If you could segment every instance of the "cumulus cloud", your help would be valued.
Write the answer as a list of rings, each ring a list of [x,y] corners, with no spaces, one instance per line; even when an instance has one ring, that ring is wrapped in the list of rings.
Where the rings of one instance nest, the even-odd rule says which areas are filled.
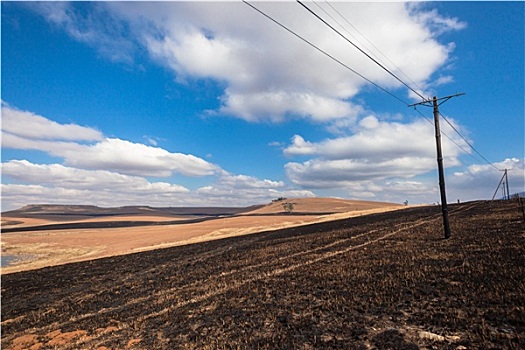
[[[263,180],[244,175],[233,175],[198,157],[189,154],[173,153],[157,146],[151,137],[150,146],[116,138],[108,138],[93,128],[59,124],[28,112],[17,111],[36,126],[38,118],[45,127],[22,129],[13,124],[2,134],[4,147],[40,150],[63,159],[65,167],[106,172],[127,176],[148,176],[167,177],[175,173],[187,176],[215,176],[217,181],[186,195],[186,202],[198,205],[205,196],[221,204],[233,202],[232,192],[237,191],[247,201],[283,196],[313,196],[309,189],[343,188],[352,196],[371,198],[382,192],[387,193],[430,191],[425,182],[413,178],[435,168],[435,146],[432,126],[423,120],[404,123],[383,120],[369,113],[356,98],[357,94],[370,88],[368,83],[265,18],[241,2],[163,2],[152,4],[144,2],[104,2],[79,5],[72,2],[27,4],[74,39],[97,49],[101,55],[113,61],[132,63],[137,53],[142,52],[172,72],[178,82],[184,84],[197,80],[215,80],[223,89],[219,107],[211,115],[227,115],[253,122],[267,121],[281,122],[291,118],[302,118],[324,125],[338,137],[314,141],[297,134],[283,151],[287,157],[311,157],[305,162],[289,162],[285,167],[288,179],[305,190],[297,190],[279,181]],[[455,18],[448,18],[426,5],[393,3],[337,3],[333,5],[354,27],[346,27],[358,44],[380,60],[396,74],[410,77],[414,84],[425,90],[454,80],[451,76],[435,77],[436,70],[446,64],[454,48],[454,43],[439,43],[438,37],[441,33],[465,28],[466,24]],[[276,19],[378,84],[390,90],[413,97],[402,85],[328,29],[297,4],[260,2],[255,4]],[[443,143],[446,166],[458,165],[461,152],[444,138]],[[83,188],[64,188],[64,195]],[[325,3],[319,5],[337,16]],[[39,191],[37,187],[24,187],[29,191]]]
[[[289,157],[308,157],[304,162],[288,162],[284,168],[290,181],[301,188],[318,190],[322,193],[337,193],[341,196],[341,190],[350,198],[401,202],[408,200],[412,202],[436,202],[437,187],[433,178],[436,170],[436,152],[434,128],[431,122],[422,118],[403,123],[392,118],[379,118],[373,115],[369,115],[361,119],[350,128],[349,135],[344,135],[315,142],[307,140],[296,134],[282,152]],[[443,123],[442,128],[443,133],[442,144],[445,166],[449,168],[461,165],[460,158],[469,148],[465,141],[457,135],[448,123]],[[467,130],[448,117],[449,122],[463,134],[468,134]]]
[[[355,119],[363,110],[361,106],[356,106],[349,102],[344,102],[338,99],[319,96],[312,93],[290,93],[285,91],[269,92],[263,92],[256,94],[250,94],[232,93],[229,88],[223,97],[224,105],[220,108],[219,113],[239,117],[249,121],[259,121],[265,119],[275,122],[281,122],[287,117],[292,117],[309,118],[315,122],[331,122],[340,119]]]
[[[373,180],[353,181],[346,186],[343,193],[347,196],[354,199],[363,200],[383,201],[387,202],[402,203],[406,201],[410,203],[435,203],[439,196],[439,191],[435,183],[426,179],[416,180],[412,179],[410,180],[396,179],[383,181]]]
[[[83,204],[88,203],[101,206],[146,205],[165,205],[183,201],[189,190],[183,186],[162,182],[151,182],[141,177],[125,175],[104,170],[87,170],[64,166],[60,164],[34,164],[26,160],[11,160],[2,164],[2,174],[4,178],[16,183],[2,183],[2,210],[15,209],[28,204],[40,203],[61,204]]]
[[[178,185],[165,182],[152,182],[142,177],[125,175],[115,172],[103,170],[87,170],[56,164],[35,164],[25,160],[11,160],[2,164],[2,175],[11,183],[2,183],[2,210],[16,209],[25,205],[37,203],[62,204],[83,204],[88,203],[101,206],[145,205],[158,206],[245,206],[267,202],[280,197],[313,197],[313,193],[307,190],[296,190],[287,186],[282,181],[262,180],[248,175],[234,175],[222,170],[211,184],[194,190]]]
[[[33,164],[26,160],[11,160],[2,164],[2,171],[3,175],[15,180],[26,183],[35,183],[68,189],[99,191],[106,191],[140,193],[154,195],[161,193],[185,193],[190,190],[182,186],[161,182],[156,182],[152,183],[141,177],[124,175],[119,173],[102,170],[87,170],[64,166],[60,164]]]
[[[209,176],[218,171],[219,167],[191,154],[173,153],[161,148],[133,142],[116,138],[108,138],[95,129],[74,124],[61,124],[30,112],[20,111],[5,104],[2,108],[3,127],[2,132],[2,147],[8,148],[32,150],[40,150],[53,156],[63,158],[66,165],[86,169],[115,171],[124,174],[146,176],[168,177],[175,173],[187,176]]]
[[[302,163],[286,163],[285,168],[288,176],[293,183],[308,188],[348,188],[352,183],[370,179],[379,180],[398,177],[407,178],[427,172],[434,166],[435,162],[428,158],[402,157],[398,157],[394,159],[377,162],[370,162],[366,160],[354,160],[350,159],[330,160],[313,159]]]
[[[19,110],[10,106],[6,103],[2,101],[2,132],[14,136],[7,138],[5,147],[16,147],[16,143],[10,141],[16,139],[20,140],[24,139],[35,140],[51,140],[98,141],[103,139],[102,133],[95,129],[74,124],[60,124],[56,122],[35,114],[31,112]]]
[[[434,130],[432,125],[423,119],[417,119],[409,123],[405,123],[386,121],[380,121],[374,116],[366,116],[355,127],[352,135],[328,139],[318,142],[310,142],[298,135],[293,136],[290,145],[283,150],[284,154],[288,156],[310,156],[314,158],[302,163],[291,162],[285,165],[287,174],[293,183],[310,188],[347,187],[354,181],[384,179],[397,177],[408,178],[425,173],[435,168],[436,164]],[[453,131],[448,125],[442,128],[456,144],[445,138],[442,143],[445,156],[445,162],[447,166],[455,166],[460,164],[458,157],[463,151],[455,145],[462,145],[466,148],[465,141],[456,137],[452,139]],[[456,124],[456,129],[461,128]]]
[[[54,150],[53,154],[64,157],[65,164],[77,167],[92,169],[107,169],[127,174],[146,176],[151,176],[168,177],[175,172],[187,176],[207,176],[212,175],[218,167],[200,158],[190,154],[172,153],[161,148],[149,146],[142,144],[114,138],[108,138],[93,145],[77,147],[73,149]]]
[[[324,177],[312,178],[300,178],[306,186],[310,185],[320,194],[343,196],[356,199],[383,201],[402,203],[407,199],[410,204],[424,203],[422,204],[440,203],[440,196],[436,166],[434,163],[434,169],[428,173],[406,179],[402,175],[383,178],[367,178],[363,172],[363,178],[356,178],[351,181],[345,181],[343,175],[333,183]],[[502,161],[493,163],[494,166],[487,164],[473,164],[460,171],[446,171],[445,178],[447,199],[449,203],[455,203],[458,199],[462,202],[472,200],[491,199],[503,175],[502,169],[508,169],[509,192],[513,194],[525,191],[525,159],[509,158]],[[495,197],[500,199],[503,195],[501,187]],[[322,183],[315,183],[321,179]]]
[[[482,199],[491,199],[494,194],[503,175],[503,170],[507,168],[508,172],[509,193],[513,194],[525,191],[525,159],[509,158],[499,162],[493,163],[494,166],[486,164],[481,165],[477,164],[469,166],[466,170],[456,172],[449,178],[448,183],[452,194],[459,199],[465,200]],[[496,198],[502,198],[502,192],[496,193]]]
[[[308,190],[299,190],[291,188],[281,181],[275,181],[266,179],[262,180],[251,176],[243,175],[233,175],[225,171],[222,171],[216,182],[211,185],[199,188],[196,192],[197,195],[206,197],[206,201],[220,205],[225,205],[223,203],[229,203],[232,205],[248,205],[256,203],[266,203],[276,198],[285,197],[315,197],[314,193]]]
[[[283,150],[284,154],[289,156],[298,155],[313,155],[318,152],[317,147],[314,143],[305,141],[303,137],[299,135],[294,135],[292,138],[292,144],[287,147]]]
[[[186,194],[178,192],[158,190],[148,190],[147,192],[121,191],[118,190],[106,191],[94,188],[71,188],[56,186],[50,186],[34,184],[1,184],[2,198],[2,211],[13,210],[29,204],[65,204],[78,205],[87,204],[108,207],[132,205],[167,206],[177,206],[186,203]]]
[[[110,2],[91,4],[81,9],[74,3],[46,3],[36,7],[49,21],[62,28],[72,37],[96,48],[110,57],[118,51],[128,56],[139,49],[147,52],[149,56],[172,71],[179,83],[195,79],[212,79],[225,85],[221,106],[214,112],[253,121],[280,121],[290,118],[306,118],[316,122],[327,122],[349,118],[355,120],[362,112],[362,107],[352,100],[368,83],[265,18],[242,2],[213,3],[191,2],[131,3]],[[380,60],[395,73],[409,76],[416,85],[427,87],[435,71],[446,63],[454,47],[453,43],[439,43],[437,37],[443,32],[463,29],[466,25],[457,19],[442,16],[434,9],[427,10],[422,6],[399,3],[337,3],[333,5],[353,25],[345,28],[361,47]],[[403,86],[294,2],[266,3],[255,4],[280,22],[373,81],[389,89],[397,89]],[[339,16],[326,4],[320,4],[335,17]]]
[[[297,190],[280,181],[269,180],[241,174],[232,174],[211,163],[190,154],[173,153],[161,148],[105,136],[99,130],[74,124],[61,124],[31,112],[21,111],[3,102],[2,107],[3,124],[2,133],[2,147],[7,148],[42,151],[63,159],[63,164],[36,164],[29,161],[13,159],[2,163],[2,210],[8,210],[34,203],[51,203],[74,204],[89,203],[102,206],[131,205],[172,206],[197,206],[223,205],[244,206],[267,202],[279,197],[302,197],[315,195],[307,190]],[[147,180],[146,176],[169,177],[174,174],[190,177],[206,177],[211,184],[192,190],[173,183]]]

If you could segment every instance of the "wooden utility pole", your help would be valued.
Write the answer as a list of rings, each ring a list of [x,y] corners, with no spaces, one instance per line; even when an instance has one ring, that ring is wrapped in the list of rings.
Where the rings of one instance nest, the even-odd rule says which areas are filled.
[[[505,201],[505,199],[509,200],[510,198],[509,186],[508,181],[508,175],[507,173],[508,169],[504,169],[504,173],[492,198],[493,201],[495,198],[500,187],[501,185],[503,192],[503,198]]]
[[[511,198],[509,188],[509,183],[508,178],[507,169],[505,169],[504,172],[506,180],[506,184],[507,198],[509,201]]]
[[[441,141],[441,135],[439,121],[439,105],[449,100],[450,98],[464,95],[464,93],[461,93],[452,95],[441,98],[434,96],[432,100],[426,100],[422,102],[410,105],[408,107],[414,107],[418,105],[431,106],[433,107],[434,120],[437,154],[437,158],[439,178],[439,185],[441,200],[441,206],[443,219],[444,233],[444,238],[446,239],[450,238],[451,234],[448,217],[447,198],[446,200],[445,181]],[[440,103],[437,101],[443,101]]]
[[[438,100],[435,95],[433,98],[433,109],[435,129],[435,133],[437,153],[437,158],[439,178],[439,184],[441,200],[441,204],[443,220],[444,230],[444,235],[445,239],[449,239],[451,235],[448,217],[448,212],[446,195],[445,186],[445,179],[444,172],[442,151],[441,142],[441,136],[439,120],[439,115]]]

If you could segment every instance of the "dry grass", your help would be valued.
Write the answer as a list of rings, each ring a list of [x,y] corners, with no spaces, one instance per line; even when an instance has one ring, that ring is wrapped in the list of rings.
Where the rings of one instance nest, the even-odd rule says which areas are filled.
[[[317,197],[313,198],[292,198],[275,201],[270,204],[249,213],[250,214],[269,214],[282,213],[286,212],[282,204],[289,203],[293,204],[293,212],[302,213],[340,213],[357,212],[377,209],[398,208],[403,206],[399,204],[368,201],[351,200],[331,198],[322,198]]]
[[[32,231],[2,234],[2,254],[20,256],[19,262],[1,269],[2,274],[24,271],[50,266],[136,252],[196,243],[272,230],[294,227],[317,222],[323,222],[356,216],[399,209],[405,207],[382,203],[350,201],[318,198],[316,199],[295,199],[295,203],[301,203],[301,208],[308,212],[330,210],[338,213],[319,215],[272,215],[266,216],[256,211],[242,215],[195,223],[144,227],[138,226],[112,228],[47,230],[43,231]],[[125,221],[153,221],[157,222],[181,220],[181,217],[137,216],[133,217],[116,215],[73,221],[61,221],[62,224],[94,222]],[[3,217],[5,221],[19,221],[18,227],[56,223],[57,221],[29,218],[11,218]],[[275,203],[267,206],[268,210],[273,211]],[[352,207],[352,211],[338,212],[338,210],[346,210]]]

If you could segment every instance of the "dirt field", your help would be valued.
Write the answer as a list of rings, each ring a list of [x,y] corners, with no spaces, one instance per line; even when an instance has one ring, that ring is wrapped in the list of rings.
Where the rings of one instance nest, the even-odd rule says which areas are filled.
[[[18,262],[0,270],[3,274],[62,264],[180,245],[302,225],[309,223],[318,222],[397,209],[406,207],[389,203],[351,201],[324,198],[294,199],[295,207],[292,215],[284,212],[282,203],[276,202],[254,211],[246,211],[234,216],[225,217],[209,216],[218,210],[200,209],[201,217],[196,218],[194,213],[184,216],[176,213],[168,216],[167,211],[150,209],[145,216],[144,210],[115,210],[90,207],[31,206],[24,210],[3,216],[2,254],[20,257]],[[135,213],[135,215],[123,214],[122,211]],[[22,232],[8,232],[14,229]]]
[[[502,202],[476,202],[450,206],[451,240],[442,239],[441,215],[437,207],[420,207],[249,235],[4,275],[2,279],[2,349],[321,349],[525,349],[525,223],[516,202]]]

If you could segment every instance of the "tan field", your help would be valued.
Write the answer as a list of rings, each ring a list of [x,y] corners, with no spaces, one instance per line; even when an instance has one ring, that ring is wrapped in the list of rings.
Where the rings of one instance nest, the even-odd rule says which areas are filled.
[[[56,229],[2,233],[2,255],[18,256],[18,261],[2,269],[2,274],[22,271],[75,262],[193,243],[290,227],[400,209],[405,207],[391,203],[368,202],[323,198],[308,198],[304,199],[291,199],[272,203],[258,209],[237,215],[190,223],[175,223],[185,218],[172,216],[142,215],[137,216],[121,215],[97,217],[73,221],[39,218],[10,217],[2,216],[2,229],[54,224],[94,223],[123,221],[130,222],[136,221],[162,223],[158,225],[103,228],[74,228]],[[293,203],[292,215],[285,212],[283,203]],[[166,224],[167,220],[174,223]]]

